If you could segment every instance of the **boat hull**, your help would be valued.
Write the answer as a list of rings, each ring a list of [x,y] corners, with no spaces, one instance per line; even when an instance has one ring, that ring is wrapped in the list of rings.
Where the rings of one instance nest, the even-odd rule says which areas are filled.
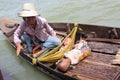
[[[47,74],[52,77],[56,78],[58,80],[120,80],[120,66],[118,65],[112,65],[111,63],[120,47],[119,43],[120,41],[120,28],[104,26],[97,25],[79,24],[78,25],[78,31],[76,35],[76,40],[79,40],[79,36],[82,34],[86,36],[83,36],[86,38],[87,36],[85,35],[89,34],[94,33],[94,37],[97,37],[95,38],[87,38],[88,43],[92,50],[91,54],[85,59],[78,63],[75,67],[75,68],[70,70],[65,73],[63,73],[50,66],[47,65],[42,62],[38,62],[34,65],[33,62],[33,58],[30,56],[29,56],[22,51],[21,51],[20,55],[21,57],[32,65],[35,66],[41,71]],[[2,31],[6,37],[6,38],[14,48],[16,48],[14,43],[13,40],[13,33],[16,29],[18,25],[15,24],[19,24],[19,22],[4,18],[6,19],[0,19],[0,27]],[[65,36],[71,31],[75,24],[73,23],[49,23],[56,31],[59,36],[63,37]],[[7,25],[10,24],[11,26]]]

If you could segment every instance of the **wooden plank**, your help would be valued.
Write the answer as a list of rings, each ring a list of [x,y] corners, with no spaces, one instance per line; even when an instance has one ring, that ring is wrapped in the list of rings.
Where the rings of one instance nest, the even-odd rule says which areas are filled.
[[[118,50],[119,50],[120,46],[119,44],[112,44],[104,42],[99,42],[93,41],[89,41],[88,44],[90,46],[91,50],[95,52],[99,52],[111,54],[115,55]]]
[[[78,77],[82,80],[90,80],[88,79],[92,80],[90,79],[94,80],[98,79],[99,80],[110,80],[114,78],[112,77],[116,77],[117,78],[116,80],[118,79],[117,76],[116,76],[120,70],[120,66],[112,65],[111,66],[111,62],[114,58],[114,55],[111,55],[99,53],[92,52],[87,58],[77,64],[75,68],[67,72],[66,74],[72,76],[72,75],[76,75]]]
[[[120,44],[120,39],[113,39],[101,38],[89,38],[85,39],[88,41],[92,41],[103,42],[108,42],[113,43]]]
[[[66,36],[67,35],[66,32],[56,31],[55,30],[56,34]]]

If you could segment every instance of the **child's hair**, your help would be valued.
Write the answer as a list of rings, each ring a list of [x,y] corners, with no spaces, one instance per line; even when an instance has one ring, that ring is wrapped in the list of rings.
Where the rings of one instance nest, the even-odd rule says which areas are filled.
[[[63,58],[60,60],[59,61],[56,65],[57,65],[57,69],[63,72],[66,72],[68,69],[71,63],[71,60],[70,59],[66,57],[67,58]]]

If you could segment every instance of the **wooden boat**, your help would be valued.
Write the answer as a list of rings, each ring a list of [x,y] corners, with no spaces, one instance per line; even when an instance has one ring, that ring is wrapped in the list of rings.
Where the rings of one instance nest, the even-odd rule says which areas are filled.
[[[36,63],[35,65],[37,69],[53,77],[58,80],[120,80],[120,68],[119,64],[115,65],[112,64],[112,60],[116,59],[115,58],[116,53],[119,51],[120,47],[120,28],[104,26],[97,25],[79,24],[77,25],[78,29],[78,30],[76,34],[76,42],[79,38],[79,36],[81,33],[86,40],[87,40],[90,47],[92,51],[90,55],[86,58],[78,63],[75,67],[75,68],[69,70],[65,73],[59,71],[55,69],[53,65],[47,64],[42,62],[36,61]],[[13,41],[13,33],[17,27],[19,23],[19,22],[5,18],[0,20],[0,27],[2,32],[3,32],[7,39],[14,48],[15,46],[15,45]],[[49,23],[56,31],[58,35],[58,37],[62,38],[69,34],[72,29],[74,26],[74,24],[72,23]],[[30,56],[26,55],[23,51],[22,53],[21,51],[20,56],[31,64],[34,65],[33,62],[34,59]]]

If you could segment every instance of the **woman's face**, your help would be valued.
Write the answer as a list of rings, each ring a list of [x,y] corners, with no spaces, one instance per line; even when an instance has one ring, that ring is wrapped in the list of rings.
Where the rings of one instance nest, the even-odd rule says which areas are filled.
[[[36,17],[34,16],[30,17],[23,17],[23,19],[27,24],[31,25],[35,25],[36,23]]]

